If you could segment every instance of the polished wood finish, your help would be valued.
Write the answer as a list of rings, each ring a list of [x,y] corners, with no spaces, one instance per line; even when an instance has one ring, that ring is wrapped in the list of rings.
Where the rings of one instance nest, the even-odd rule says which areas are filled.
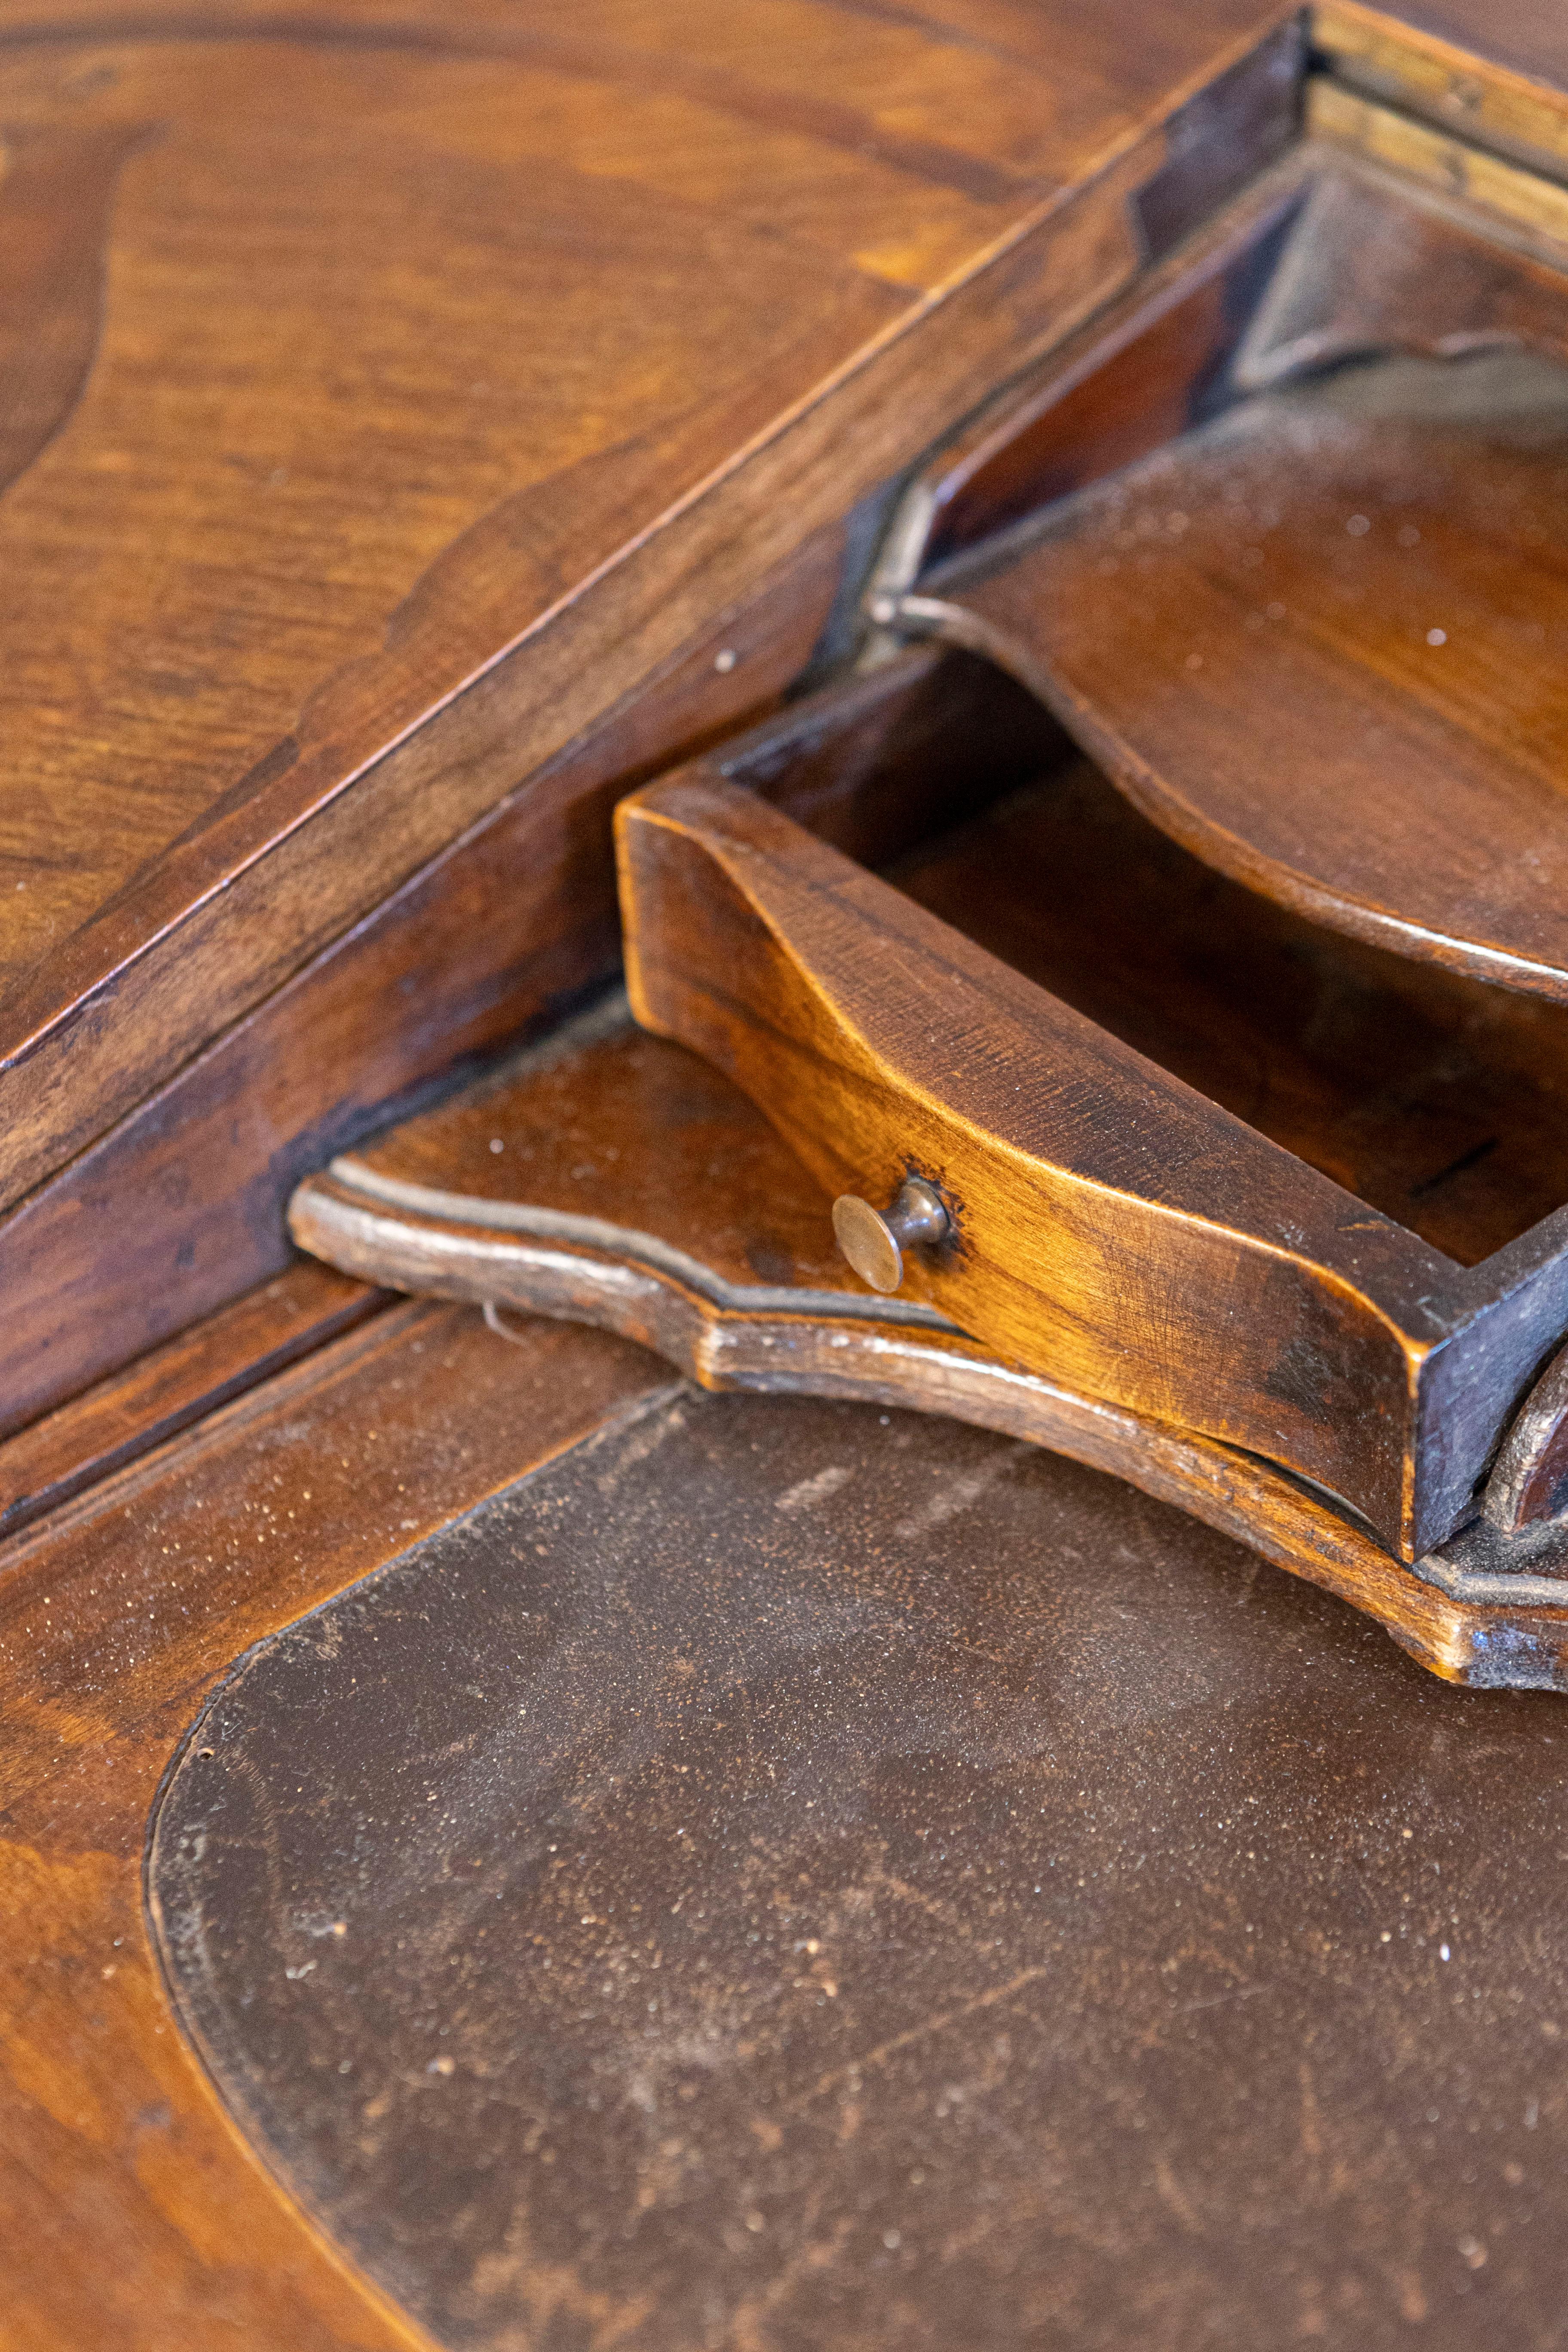
[[[971,823],[914,852],[890,870],[900,888],[955,929],[1461,1265],[1476,1265],[1556,1217],[1568,1195],[1568,1011],[1344,939],[1218,876],[1141,817],[1089,761],[1070,759]]]
[[[1482,1531],[1407,1569],[1351,1517],[1253,1456],[1007,1364],[915,1301],[869,1298],[833,1250],[827,1199],[752,1103],[709,1066],[680,1047],[635,1029],[616,1001],[498,1077],[395,1131],[365,1154],[342,1157],[295,1193],[289,1222],[300,1244],[351,1275],[415,1293],[481,1306],[502,1330],[509,1308],[590,1323],[657,1350],[703,1388],[852,1399],[962,1420],[1111,1472],[1366,1611],[1421,1663],[1448,1681],[1568,1689],[1568,1535],[1561,1526],[1513,1562]],[[1491,1524],[1514,1527],[1510,1462],[1547,1413],[1563,1420],[1561,1378],[1527,1404],[1487,1497]]]
[[[1561,264],[1568,254],[1568,192],[1557,179],[1499,155],[1447,131],[1379,104],[1331,80],[1318,79],[1311,85],[1306,111],[1309,130],[1411,180],[1425,184],[1449,198],[1461,197],[1474,205],[1503,235],[1539,247],[1544,258]]]
[[[1058,493],[1145,459],[1227,396],[1302,175],[1302,110],[1400,167],[1506,190],[1485,250],[1508,248],[1489,332],[1551,235],[1561,21],[1513,0],[1508,23],[1473,0],[1400,0],[1426,29],[1329,0],[1309,25],[1332,90],[1305,87],[1298,11],[1278,0],[770,0],[760,14],[592,1],[568,22],[507,0],[107,16],[86,0],[0,24],[0,2337],[30,2352],[389,2352],[429,2345],[387,2231],[409,2212],[438,2262],[481,2244],[460,2222],[479,2148],[455,2105],[440,2118],[408,2020],[479,2024],[398,1946],[400,1890],[464,1901],[479,1830],[514,1871],[519,1933],[484,1946],[501,2063],[549,2070],[546,2125],[490,2179],[518,2221],[480,2284],[494,2340],[651,2344],[694,2315],[762,2352],[1010,2351],[1020,2326],[1252,2346],[1269,2326],[1449,2350],[1500,2328],[1531,2352],[1555,2342],[1563,2269],[1553,2228],[1563,2121],[1547,2035],[1563,1987],[1541,1857],[1551,1849],[1554,1710],[1544,1696],[1442,1689],[1301,1580],[1258,1563],[1154,1494],[1366,1607],[1452,1680],[1555,1686],[1562,1678],[1551,1364],[1567,1323],[1555,1007],[1319,936],[1302,998],[1346,1015],[1328,1038],[1284,1002],[1311,925],[1240,896],[1101,796],[1058,725],[997,673],[933,648],[899,652],[885,627],[830,703],[788,698],[855,652],[854,601],[891,488],[953,425],[972,453],[1046,358],[1089,385],[1108,327],[1118,368],[1080,400]],[[1491,1510],[1411,1567],[1283,1473],[1192,1431],[1066,1389],[944,1328],[919,1301],[888,1313],[828,1255],[822,1197],[712,1073],[660,1087],[675,1047],[625,1045],[625,1098],[583,1103],[558,1059],[529,1078],[538,1115],[498,1139],[463,1106],[468,1203],[552,1192],[555,1229],[371,1201],[371,1215],[466,1251],[478,1297],[503,1259],[517,1296],[611,1322],[639,1279],[644,1328],[701,1377],[777,1383],[762,1340],[787,1338],[823,1383],[849,1353],[881,1405],[700,1396],[616,1335],[287,1273],[282,1203],[301,1171],[346,1153],[312,1197],[364,1211],[363,1170],[441,1166],[440,1115],[366,1144],[371,1130],[552,1027],[612,978],[611,802],[670,761],[707,751],[706,791],[887,865],[912,918],[943,917],[1210,1099],[1203,1127],[1231,1116],[1411,1232],[1435,1265],[1427,1365],[1459,1509]],[[274,1691],[279,1655],[321,1669],[271,1751],[282,1801],[252,1848],[261,1913],[212,1906],[207,1956],[271,1969],[305,1825],[328,1852],[382,1771],[353,2028],[408,2116],[401,2209],[371,2198],[363,2232],[198,2047],[202,2021],[171,1988],[182,1920],[149,1927],[149,1838],[190,1820],[197,1726]],[[489,1507],[574,1533],[573,1577],[531,1550],[496,1568],[584,1727],[574,1748],[510,1685],[459,1723]],[[615,2039],[624,1955],[570,1865],[529,1878],[542,1801],[593,1822],[628,1905],[660,1901],[673,1998]],[[1031,941],[1025,866],[1098,828],[1128,861],[1148,952],[1095,971],[1087,888],[1058,939]],[[688,1119],[680,1216],[616,1140]],[[1148,1493],[894,1398],[959,1406],[1140,1478]],[[568,1605],[605,1594],[640,1683],[614,1685]],[[414,1675],[340,1705],[392,1607]],[[349,2100],[320,2039],[291,2042],[274,2091]],[[642,1222],[607,1248],[562,1222],[586,1195]],[[437,1551],[451,1577],[435,1622],[401,1608]],[[774,1296],[797,1276],[826,1300],[813,1340]],[[1236,951],[1195,968],[1205,885]],[[1395,1045],[1422,1082],[1415,1106],[1377,1099]],[[1422,299],[1458,243],[1406,243]],[[378,2162],[382,2117],[353,2107],[351,2158]],[[1324,1393],[1310,1332],[1285,1410]],[[910,2219],[917,2171],[964,2225]],[[268,1977],[256,2025],[316,1979]]]
[[[428,22],[368,1],[342,17],[235,13],[209,28],[160,10],[124,31],[70,15],[13,29],[0,48],[0,109],[20,140],[122,139],[112,205],[62,163],[48,204],[13,219],[46,255],[101,227],[102,316],[91,373],[0,513],[0,563],[21,584],[0,632],[11,709],[0,1195],[13,1202],[100,1135],[613,707],[1016,367],[1058,339],[1141,267],[1144,214],[1177,236],[1216,198],[1212,168],[1192,163],[1194,122],[1234,183],[1291,135],[1300,49],[1279,0],[1197,0],[1149,10],[1138,42],[1089,26],[1062,0],[977,30],[965,16],[894,19],[816,2],[793,13],[788,38],[737,45],[733,13],[707,5],[666,26],[596,5],[563,27],[482,0]],[[1205,94],[1263,42],[1260,105],[1245,73],[1216,105]]]
[[[90,1148],[0,1223],[0,1285],[9,1309],[0,1334],[0,1427],[17,1427],[287,1265],[283,1209],[292,1186],[305,1171],[540,1025],[558,1018],[619,966],[609,813],[616,793],[747,719],[760,719],[805,665],[831,614],[845,536],[837,526],[818,535],[772,582],[570,751],[517,791]]]
[[[877,879],[739,790],[696,769],[625,801],[616,814],[631,1005],[643,1024],[702,1053],[760,1102],[826,1188],[885,1202],[910,1172],[936,1185],[954,1219],[955,1241],[910,1272],[910,1288],[1003,1354],[1079,1391],[1264,1454],[1348,1497],[1406,1558],[1451,1533],[1481,1465],[1424,1462],[1416,1437],[1426,1360],[1456,1323],[1455,1269],[1433,1251]]]
[[[1378,9],[1357,0],[1318,0],[1312,13],[1313,43],[1344,82],[1436,121],[1466,140],[1513,156],[1544,174],[1562,173],[1568,152],[1568,39],[1553,0],[1511,0],[1509,6],[1479,8],[1462,0],[1405,0],[1396,10]]]
[[[1320,151],[1297,162],[1303,206],[1231,348],[1194,430],[1111,474],[1097,459],[1107,417],[1169,413],[1164,363],[1177,326],[1204,317],[1199,289],[1105,352],[1103,383],[1089,358],[1070,396],[1021,412],[1016,456],[1002,425],[927,491],[938,529],[970,541],[915,576],[911,622],[984,646],[1029,681],[1142,810],[1220,871],[1354,935],[1562,1000],[1568,996],[1568,839],[1559,823],[1560,719],[1555,695],[1568,616],[1544,513],[1556,465],[1551,420],[1566,415],[1568,334],[1568,278],[1481,236],[1477,220],[1429,210]],[[1028,480],[1048,501],[1038,520],[988,545],[967,519],[1017,503]],[[1376,355],[1405,354],[1404,364],[1290,386],[1293,373]],[[1068,482],[1052,443],[1083,445]],[[1504,356],[1517,343],[1542,356],[1533,367]],[[1138,400],[1138,359],[1155,378]]]

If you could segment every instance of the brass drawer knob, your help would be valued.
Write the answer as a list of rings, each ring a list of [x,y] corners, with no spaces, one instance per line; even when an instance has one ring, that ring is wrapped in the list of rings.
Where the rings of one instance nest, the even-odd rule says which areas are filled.
[[[879,1213],[859,1196],[845,1195],[835,1201],[832,1213],[836,1237],[841,1252],[858,1276],[874,1290],[887,1295],[898,1291],[904,1276],[903,1250],[912,1245],[938,1244],[947,1235],[951,1220],[936,1189],[920,1179],[907,1179],[886,1213]]]

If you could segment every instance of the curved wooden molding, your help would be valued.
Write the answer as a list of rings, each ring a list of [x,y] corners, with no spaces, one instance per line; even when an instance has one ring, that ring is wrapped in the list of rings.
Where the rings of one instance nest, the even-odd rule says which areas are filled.
[[[1400,1644],[1443,1679],[1471,1685],[1568,1689],[1568,1536],[1532,1549],[1527,1573],[1497,1567],[1503,1548],[1477,1529],[1407,1569],[1329,1498],[1239,1450],[1163,1424],[1007,1364],[919,1307],[804,1290],[739,1288],[649,1236],[565,1213],[401,1185],[355,1160],[342,1159],[295,1193],[289,1223],[299,1244],[342,1270],[391,1287],[595,1324],[654,1349],[701,1386],[844,1398],[954,1416],[1063,1454],[1172,1503],[1375,1617]]]
[[[1558,1519],[1568,1507],[1568,1351],[1567,1348],[1554,1356],[1526,1400],[1508,1434],[1488,1482],[1485,1507],[1486,1519],[1504,1535],[1511,1537]]]
[[[1563,1328],[1547,1266],[1515,1286],[1500,1314],[1486,1290],[1501,1257],[1472,1274],[912,901],[701,762],[622,802],[616,814],[628,985],[638,1021],[699,1053],[752,1097],[826,1189],[886,1202],[910,1173],[936,1185],[954,1217],[952,1244],[910,1265],[907,1285],[1000,1354],[1074,1389],[1261,1454],[1343,1497],[1407,1560],[1444,1541],[1473,1515],[1476,1488],[1544,1348]],[[1531,1316],[1557,1317],[1535,1338]]]

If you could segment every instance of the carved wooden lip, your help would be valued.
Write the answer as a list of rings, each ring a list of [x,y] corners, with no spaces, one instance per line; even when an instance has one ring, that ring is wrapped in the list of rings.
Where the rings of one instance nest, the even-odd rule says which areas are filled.
[[[734,783],[709,760],[622,801],[616,814],[631,1003],[643,1024],[698,1052],[753,1097],[827,1190],[887,1192],[900,1172],[925,1173],[962,1204],[960,1253],[918,1269],[918,1289],[1007,1356],[1150,1418],[1252,1450],[1349,1500],[1409,1560],[1463,1527],[1504,1428],[1564,1323],[1561,1208],[1474,1268],[1461,1268],[1089,1019]]]
[[[585,1253],[606,1253],[636,1262],[689,1290],[728,1314],[755,1316],[778,1311],[906,1326],[962,1339],[959,1327],[931,1307],[914,1300],[884,1300],[849,1291],[839,1293],[779,1286],[737,1286],[693,1257],[648,1233],[560,1210],[453,1192],[388,1176],[348,1154],[331,1160],[327,1174],[342,1188],[439,1226],[447,1223],[483,1228],[564,1244]]]
[[[1395,1560],[1343,1504],[1241,1449],[1171,1427],[1002,1362],[927,1308],[810,1290],[733,1286],[652,1235],[617,1229],[607,1221],[405,1183],[344,1157],[295,1192],[289,1225],[299,1244],[342,1270],[395,1288],[589,1323],[654,1348],[703,1387],[843,1397],[947,1414],[1061,1452],[1179,1507],[1368,1612],[1439,1676],[1472,1685],[1568,1689],[1568,1535],[1559,1527],[1510,1546],[1482,1521],[1407,1568]]]

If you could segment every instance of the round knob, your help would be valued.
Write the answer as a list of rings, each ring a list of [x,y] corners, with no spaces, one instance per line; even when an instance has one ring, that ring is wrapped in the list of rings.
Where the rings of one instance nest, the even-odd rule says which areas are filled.
[[[898,1291],[903,1279],[903,1250],[909,1246],[939,1243],[950,1230],[950,1216],[935,1189],[920,1179],[908,1178],[886,1213],[879,1213],[859,1196],[843,1195],[833,1203],[833,1223],[838,1246],[852,1268],[869,1287],[884,1295]]]

